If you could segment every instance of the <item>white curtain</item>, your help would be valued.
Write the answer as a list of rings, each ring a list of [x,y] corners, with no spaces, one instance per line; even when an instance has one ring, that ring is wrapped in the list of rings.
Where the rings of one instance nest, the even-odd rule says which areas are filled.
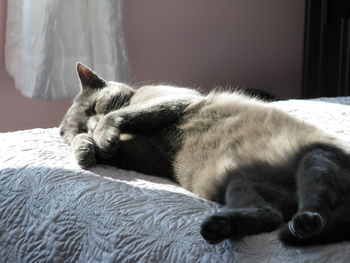
[[[127,56],[124,45],[122,25],[122,0],[8,0],[5,58],[6,68],[15,81],[15,86],[27,97],[51,100],[74,97],[79,92],[79,87],[75,67],[77,61],[84,63],[99,73],[107,80],[128,81],[129,71]]]

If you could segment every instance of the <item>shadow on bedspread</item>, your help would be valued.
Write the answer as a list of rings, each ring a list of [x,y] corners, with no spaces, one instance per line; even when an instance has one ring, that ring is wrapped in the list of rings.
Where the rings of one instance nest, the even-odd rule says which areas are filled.
[[[135,262],[144,260],[154,262],[192,262],[199,259],[212,260],[216,262],[225,261],[232,257],[232,252],[227,243],[220,246],[210,246],[199,236],[199,226],[204,217],[215,210],[215,204],[204,201],[198,198],[171,191],[134,186],[126,183],[113,181],[98,177],[94,175],[80,174],[76,171],[46,167],[23,167],[15,169],[9,168],[1,170],[0,181],[0,221],[5,233],[1,236],[1,249],[3,262],[24,262],[28,260],[36,262],[45,261],[80,262],[124,262],[128,260]]]
[[[179,192],[171,185],[165,185],[169,190],[164,190],[160,184],[140,183],[140,179],[133,181],[141,185],[137,186],[125,182],[108,179],[78,171],[48,167],[23,167],[19,168],[5,168],[0,171],[0,222],[4,233],[0,240],[2,262],[142,262],[237,262],[304,262],[303,259],[324,258],[331,256],[350,256],[349,246],[345,244],[305,249],[286,249],[275,238],[275,233],[265,234],[246,238],[241,241],[225,242],[215,246],[208,245],[199,234],[199,226],[204,217],[218,209],[216,204]]]

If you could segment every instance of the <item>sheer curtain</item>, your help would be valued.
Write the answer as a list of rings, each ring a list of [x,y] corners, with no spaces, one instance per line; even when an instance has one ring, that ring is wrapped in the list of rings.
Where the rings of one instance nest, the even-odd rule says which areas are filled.
[[[108,80],[127,81],[129,68],[127,56],[124,45],[122,25],[122,0],[8,0],[5,57],[6,68],[15,81],[15,86],[27,97],[51,100],[74,97],[79,90],[78,80],[76,76],[75,67],[77,60],[91,67]]]

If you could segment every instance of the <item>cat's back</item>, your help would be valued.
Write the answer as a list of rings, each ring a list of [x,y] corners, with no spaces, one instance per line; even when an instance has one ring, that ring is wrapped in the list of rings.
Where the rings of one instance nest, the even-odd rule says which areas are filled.
[[[225,93],[210,93],[201,103],[201,105],[195,113],[190,115],[184,122],[181,127],[186,132],[188,136],[194,135],[205,134],[211,138],[216,134],[220,137],[220,141],[231,140],[236,136],[242,139],[247,138],[247,141],[253,141],[261,136],[266,139],[273,135],[288,136],[290,140],[295,137],[308,138],[310,137],[315,138],[323,137],[326,135],[315,127],[300,120],[295,119],[288,114],[275,107],[269,103],[247,96],[242,93],[237,92],[231,93],[227,92]]]
[[[183,87],[179,87],[168,85],[149,85],[138,88],[131,100],[130,104],[136,104],[151,101],[157,102],[158,101],[173,101],[186,99],[190,99],[198,97],[201,97],[201,94],[196,90]]]

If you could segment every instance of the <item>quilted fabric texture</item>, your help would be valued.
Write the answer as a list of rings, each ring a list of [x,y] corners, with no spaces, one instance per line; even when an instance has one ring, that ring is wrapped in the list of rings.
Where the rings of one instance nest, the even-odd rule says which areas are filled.
[[[219,205],[202,199],[167,180],[101,165],[89,170],[83,170],[78,167],[71,155],[69,147],[59,137],[57,128],[51,129],[38,129],[0,134],[0,262],[277,262],[347,262],[350,257],[350,242],[306,248],[286,248],[276,238],[276,232],[247,237],[237,241],[225,241],[217,245],[209,245],[200,237],[199,228],[202,220],[210,214],[220,209]],[[330,102],[293,100],[274,103],[278,107],[283,109],[298,117],[309,121],[340,137],[350,144],[350,105],[350,97],[335,99],[325,99]]]

